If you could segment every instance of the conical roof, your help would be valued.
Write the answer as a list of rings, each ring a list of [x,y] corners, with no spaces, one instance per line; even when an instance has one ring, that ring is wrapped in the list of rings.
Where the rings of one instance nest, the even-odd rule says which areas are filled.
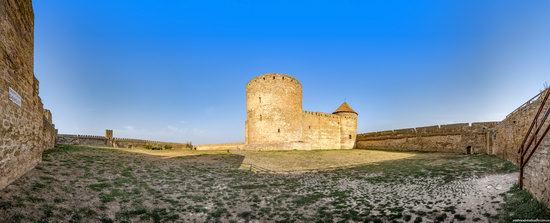
[[[347,102],[344,102],[340,107],[336,109],[336,111],[332,114],[343,113],[353,113],[358,114],[358,113],[354,111],[351,107],[351,106],[348,105]]]

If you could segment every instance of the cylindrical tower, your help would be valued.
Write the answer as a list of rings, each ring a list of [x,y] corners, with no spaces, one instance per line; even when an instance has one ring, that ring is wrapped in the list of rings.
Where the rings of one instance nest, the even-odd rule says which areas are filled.
[[[288,75],[282,74],[269,73],[257,77],[251,80],[247,85],[247,110],[246,133],[246,144],[269,144],[278,143],[297,142],[302,141],[302,86],[298,80]]]
[[[333,114],[340,115],[340,132],[341,140],[340,144],[342,149],[353,149],[355,146],[357,134],[357,123],[358,113],[353,110],[345,101]]]

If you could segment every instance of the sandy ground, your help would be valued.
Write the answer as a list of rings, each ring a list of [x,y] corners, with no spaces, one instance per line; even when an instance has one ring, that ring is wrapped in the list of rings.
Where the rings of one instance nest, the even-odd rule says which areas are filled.
[[[172,151],[166,153],[141,151],[137,153],[108,149],[66,147],[47,152],[42,164],[0,192],[0,222],[290,222],[365,222],[497,222],[503,196],[516,180],[515,168],[509,163],[495,157],[426,153],[391,153],[380,151],[328,151],[310,154],[311,159],[304,159],[300,153],[279,154],[275,153],[233,154],[222,151],[199,154],[190,151],[182,154]],[[265,168],[284,167],[284,171],[295,170],[301,172],[296,174],[259,174],[241,169],[244,162],[252,162]],[[302,171],[313,167],[338,166],[333,164],[349,164],[355,167],[331,170]],[[332,164],[326,164],[333,156],[338,156]],[[282,155],[285,161],[276,162]],[[387,159],[377,162],[375,157]]]

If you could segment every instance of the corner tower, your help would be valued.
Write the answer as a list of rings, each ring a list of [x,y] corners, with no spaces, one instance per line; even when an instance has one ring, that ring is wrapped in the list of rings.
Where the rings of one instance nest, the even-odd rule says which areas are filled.
[[[268,73],[257,77],[253,79],[247,84],[246,93],[247,118],[245,126],[246,144],[272,144],[294,142],[298,142],[302,141],[302,86],[298,80],[288,75],[272,73]]]
[[[340,115],[340,123],[341,149],[354,149],[355,145],[357,133],[357,123],[358,113],[353,110],[345,101],[333,114]]]

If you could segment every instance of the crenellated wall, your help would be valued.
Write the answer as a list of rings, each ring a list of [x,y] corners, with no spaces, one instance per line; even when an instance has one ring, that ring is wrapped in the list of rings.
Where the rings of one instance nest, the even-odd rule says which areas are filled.
[[[303,136],[303,142],[310,144],[311,148],[326,149],[335,149],[334,146],[340,144],[340,116],[332,114],[317,112],[309,112],[305,111],[303,114],[302,132]]]
[[[143,148],[147,146],[157,146],[159,147],[170,146],[173,148],[187,148],[191,149],[192,147],[191,143],[181,143],[165,142],[149,140],[145,140],[125,138],[110,138],[103,136],[85,135],[81,135],[59,134],[57,137],[57,144],[64,145],[73,145],[90,146],[103,147],[126,148]]]
[[[109,147],[113,146],[109,142],[108,138],[102,136],[84,135],[78,135],[62,134],[58,134],[56,143],[62,145],[77,145],[94,146],[105,147]]]
[[[253,78],[247,85],[246,91],[247,101],[247,119],[245,125],[245,146],[232,148],[254,150],[307,150],[330,149],[354,149],[357,130],[357,114],[346,102],[341,106],[342,110],[333,114],[318,112],[303,111],[302,104],[302,86],[298,80],[288,75],[282,74],[270,73]]]
[[[0,0],[0,189],[11,183],[32,168],[41,161],[43,150],[54,147],[55,139],[57,132],[53,124],[50,110],[45,110],[39,94],[39,82],[34,75],[34,16],[31,0]]]
[[[491,144],[494,134],[493,128],[497,127],[498,122],[484,122],[482,123],[465,123],[431,126],[415,128],[394,130],[361,134],[357,135],[357,148],[362,149],[389,149],[396,150],[452,152],[457,153],[486,153]]]

